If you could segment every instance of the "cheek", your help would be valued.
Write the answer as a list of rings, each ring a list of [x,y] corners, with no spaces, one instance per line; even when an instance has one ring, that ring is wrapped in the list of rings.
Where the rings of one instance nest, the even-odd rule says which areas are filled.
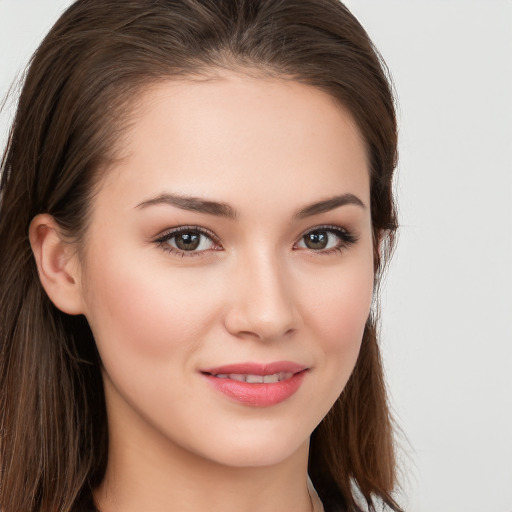
[[[371,258],[362,259],[357,263],[339,267],[334,270],[329,269],[321,275],[317,275],[319,286],[309,286],[309,292],[302,294],[305,299],[302,305],[304,324],[307,329],[306,339],[310,339],[310,348],[316,354],[314,370],[311,374],[313,385],[308,391],[308,402],[314,410],[314,416],[318,422],[327,414],[343,390],[355,366],[359,353],[365,326],[369,315],[373,292],[373,263]],[[307,423],[307,411],[302,420]]]
[[[329,352],[337,352],[341,350],[354,350],[358,351],[365,325],[369,315],[372,295],[372,284],[370,286],[352,287],[354,288],[347,287],[332,292],[331,298],[324,312],[323,324],[326,334],[327,343],[325,350]]]
[[[209,319],[215,317],[214,304],[198,287],[191,286],[190,279],[175,274],[165,276],[142,264],[137,266],[125,265],[118,260],[116,265],[107,265],[94,269],[88,288],[93,291],[88,297],[89,314],[87,315],[108,380],[127,401],[141,410],[156,410],[162,407],[164,396],[166,407],[172,407],[173,403],[192,398],[193,388],[183,388],[182,384],[194,366],[196,354],[208,331]],[[167,389],[181,389],[180,394],[162,392]],[[130,272],[130,268],[138,268],[137,273]]]
[[[335,356],[340,354],[344,356],[348,353],[353,353],[357,356],[365,325],[369,315],[373,293],[373,270],[371,262],[365,263],[355,265],[334,274],[328,279],[324,279],[321,286],[308,293],[307,321],[319,335],[322,343],[321,348],[327,354]]]
[[[191,282],[187,274],[173,273],[162,274],[155,271],[153,266],[139,262],[133,262],[117,259],[113,262],[103,261],[101,265],[91,269],[87,288],[90,292],[86,293],[87,317],[103,359],[120,360],[120,354],[127,358],[164,361],[166,357],[174,356],[176,351],[193,350],[202,337],[209,318],[214,316],[213,308],[216,301],[211,301],[203,289]]]
[[[314,331],[312,339],[316,341],[316,347],[320,352],[320,362],[317,389],[324,398],[319,415],[325,415],[342,392],[355,366],[359,353],[365,326],[370,312],[373,293],[373,263],[371,257],[352,261],[344,267],[337,269],[330,278],[322,279],[322,285],[309,295],[308,323]]]

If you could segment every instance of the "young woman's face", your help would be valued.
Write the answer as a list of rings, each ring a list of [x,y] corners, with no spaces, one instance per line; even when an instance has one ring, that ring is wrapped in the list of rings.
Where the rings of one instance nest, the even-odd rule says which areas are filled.
[[[116,446],[129,445],[144,453],[180,453],[231,466],[272,465],[306,451],[309,437],[343,389],[356,362],[373,292],[373,259],[368,170],[364,144],[351,116],[323,91],[291,81],[226,74],[211,80],[162,83],[144,91],[122,143],[123,158],[108,170],[92,205],[92,215],[81,266],[82,305],[101,354],[112,442]]]

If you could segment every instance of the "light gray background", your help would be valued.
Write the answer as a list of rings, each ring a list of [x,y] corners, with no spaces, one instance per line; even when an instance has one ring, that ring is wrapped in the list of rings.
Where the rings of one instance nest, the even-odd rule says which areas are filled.
[[[405,434],[402,459],[406,510],[413,512],[512,512],[512,0],[346,0],[350,8],[367,29],[392,71],[399,99],[400,161],[397,186],[402,224],[398,248],[383,290],[383,351],[394,411]],[[0,0],[0,97],[4,96],[14,77],[21,72],[32,51],[69,1],[61,0]],[[12,108],[8,103],[0,119],[0,140],[3,146]]]

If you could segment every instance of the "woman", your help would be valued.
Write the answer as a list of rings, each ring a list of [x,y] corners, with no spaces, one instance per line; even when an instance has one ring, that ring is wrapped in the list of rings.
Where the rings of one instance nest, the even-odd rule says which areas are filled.
[[[391,426],[376,337],[375,313],[379,277],[397,226],[391,184],[396,157],[396,125],[392,94],[381,63],[365,31],[343,5],[335,0],[200,0],[158,1],[82,0],[72,5],[57,22],[32,58],[3,162],[0,211],[1,445],[0,503],[4,511],[102,510],[231,510],[358,511],[384,503],[394,510],[395,464]]]

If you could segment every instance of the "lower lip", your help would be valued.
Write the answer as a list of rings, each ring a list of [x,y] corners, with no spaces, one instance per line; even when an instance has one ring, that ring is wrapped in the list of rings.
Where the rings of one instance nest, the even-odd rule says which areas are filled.
[[[306,370],[294,374],[291,378],[279,382],[271,383],[249,383],[233,380],[229,378],[218,378],[212,375],[204,374],[207,379],[217,390],[238,402],[248,406],[261,407],[266,407],[274,405],[284,401],[292,396],[299,388],[306,374]]]

